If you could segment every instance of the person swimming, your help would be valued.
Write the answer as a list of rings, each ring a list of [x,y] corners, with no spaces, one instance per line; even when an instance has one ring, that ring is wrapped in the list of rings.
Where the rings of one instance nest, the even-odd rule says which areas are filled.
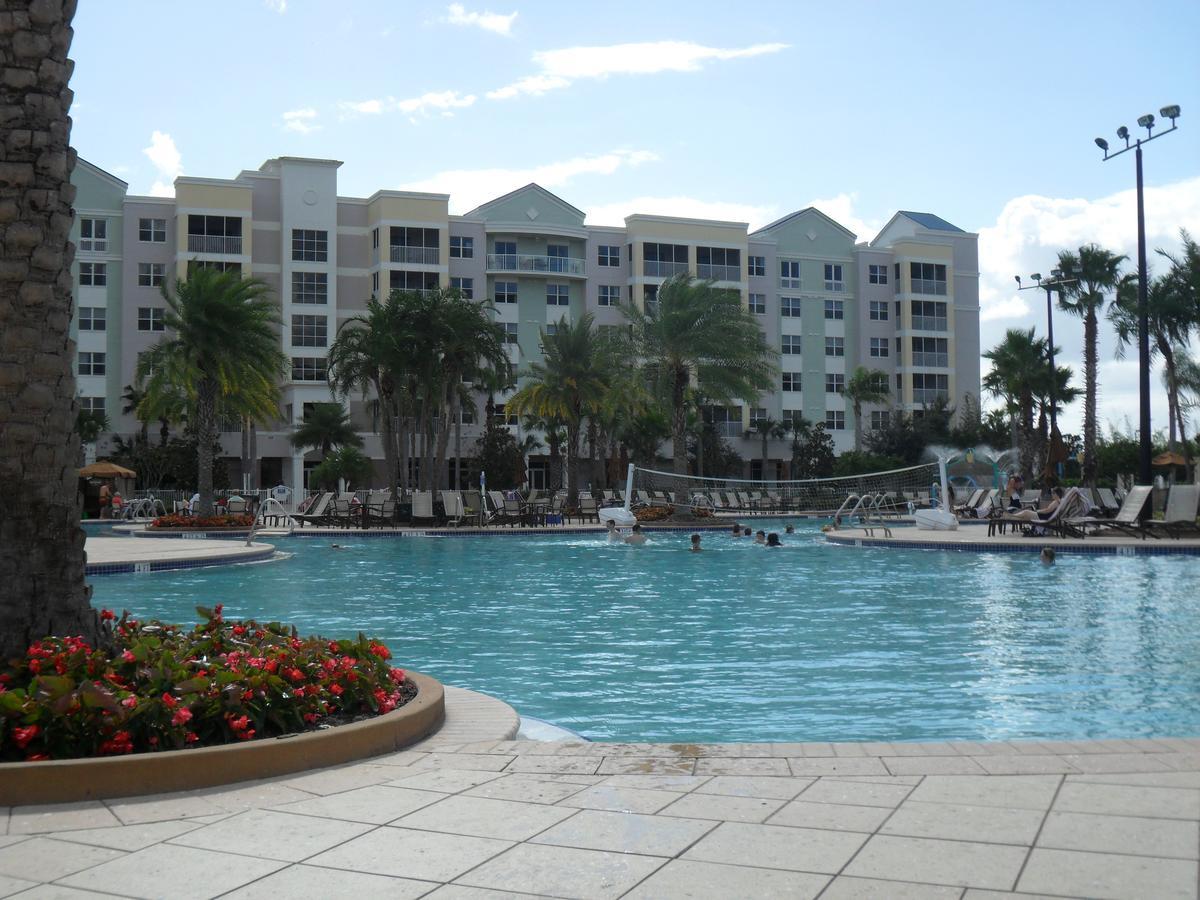
[[[1043,547],[1040,553],[1040,561],[1045,566],[1051,566],[1055,564],[1056,558],[1056,553],[1054,549],[1050,547]]]
[[[785,528],[785,533],[790,534],[794,534],[795,530],[793,525],[789,523]]]
[[[635,524],[632,528],[631,533],[624,538],[624,543],[631,545],[638,546],[645,544],[647,540],[646,535],[642,533],[640,524]]]
[[[759,544],[765,544],[766,540],[766,533],[762,530],[758,530],[754,536],[755,542]]]
[[[741,535],[742,526],[738,523],[734,523],[732,527],[732,536],[736,538],[740,537]]]
[[[701,536],[698,532],[691,535],[690,542],[691,540],[690,552],[699,552],[702,550],[701,543]]]
[[[746,526],[743,530],[743,536],[748,537],[750,537],[752,533],[750,528]]]
[[[611,519],[607,519],[607,540],[610,542],[618,542],[622,540],[622,536],[618,532],[615,520]]]
[[[767,535],[766,544],[767,547],[778,547],[782,546],[778,533],[772,532]]]

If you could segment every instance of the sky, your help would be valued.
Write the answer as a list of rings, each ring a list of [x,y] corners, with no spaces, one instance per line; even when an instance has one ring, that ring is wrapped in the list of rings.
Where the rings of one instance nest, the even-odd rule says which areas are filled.
[[[81,156],[127,181],[133,194],[169,194],[178,174],[228,178],[280,155],[342,159],[338,192],[349,197],[402,188],[448,192],[454,214],[534,180],[587,212],[589,224],[618,224],[631,212],[716,218],[759,225],[812,204],[869,241],[898,208],[932,212],[979,236],[982,348],[995,345],[1009,327],[1045,327],[1044,293],[1015,291],[1014,274],[1048,273],[1060,251],[1093,241],[1137,260],[1133,153],[1103,163],[1095,136],[1117,147],[1116,128],[1171,103],[1182,106],[1179,129],[1145,148],[1147,244],[1155,270],[1154,249],[1177,249],[1181,227],[1200,237],[1200,6],[1195,0],[1010,2],[683,2],[411,2],[407,0],[207,0],[203,3],[82,2],[75,19],[73,143]],[[1120,361],[1107,324],[1101,335],[1100,421],[1122,427],[1137,417],[1137,352]],[[1056,311],[1054,329],[1062,360],[1080,372],[1082,322]],[[1165,426],[1165,400],[1155,373],[1154,427]],[[1065,430],[1078,430],[1082,404],[1074,404],[1061,420]]]

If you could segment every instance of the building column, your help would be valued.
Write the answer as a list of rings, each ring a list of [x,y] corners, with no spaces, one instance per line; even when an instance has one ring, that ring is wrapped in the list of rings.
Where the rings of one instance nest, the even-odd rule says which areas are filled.
[[[299,455],[293,455],[291,459],[291,475],[288,484],[292,491],[291,497],[292,511],[294,511],[302,498],[302,494],[304,489],[303,481],[304,459],[303,454]]]

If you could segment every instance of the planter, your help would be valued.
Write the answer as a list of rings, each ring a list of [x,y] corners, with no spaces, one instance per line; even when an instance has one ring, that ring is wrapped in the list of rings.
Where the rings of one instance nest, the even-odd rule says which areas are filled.
[[[325,767],[400,750],[440,728],[445,715],[444,687],[431,677],[408,670],[408,677],[417,684],[418,694],[413,700],[392,712],[368,720],[314,732],[194,749],[111,757],[31,762],[0,763],[0,797],[8,805],[72,802],[189,790],[276,776]]]

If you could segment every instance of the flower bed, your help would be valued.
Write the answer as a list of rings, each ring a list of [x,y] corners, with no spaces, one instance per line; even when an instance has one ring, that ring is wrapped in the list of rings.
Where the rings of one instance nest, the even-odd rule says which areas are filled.
[[[250,528],[254,522],[254,516],[247,514],[221,514],[209,516],[186,516],[179,514],[170,514],[156,518],[150,525],[149,528],[171,528],[204,529],[210,530],[222,528]]]
[[[665,506],[655,506],[645,507],[634,510],[634,514],[639,523],[662,521],[670,518],[675,511],[673,506],[669,505]]]
[[[390,667],[388,648],[361,635],[356,641],[298,637],[295,630],[276,623],[224,620],[221,605],[212,610],[198,609],[204,620],[190,631],[156,621],[144,622],[102,611],[114,638],[112,651],[95,649],[80,638],[47,638],[36,642],[0,676],[0,760],[45,760],[140,753],[233,743],[306,731],[386,713],[413,699],[417,690],[402,670]]]

